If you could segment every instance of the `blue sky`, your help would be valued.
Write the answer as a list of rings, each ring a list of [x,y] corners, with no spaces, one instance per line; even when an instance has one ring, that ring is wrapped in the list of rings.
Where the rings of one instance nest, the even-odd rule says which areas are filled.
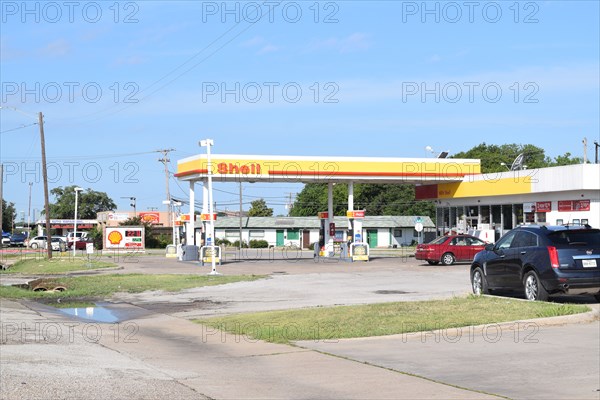
[[[120,197],[137,196],[138,210],[165,206],[164,169],[155,150],[173,148],[171,170],[175,170],[176,160],[203,152],[196,143],[207,137],[215,140],[214,153],[320,156],[431,157],[425,146],[457,153],[481,143],[530,143],[544,148],[551,158],[568,152],[581,157],[583,136],[589,138],[588,156],[593,159],[593,142],[599,135],[600,86],[599,1],[404,2],[400,1],[196,2],[189,1],[83,2],[1,2],[0,157],[5,166],[4,197],[27,215],[29,181],[33,182],[32,209],[43,208],[38,126],[30,115],[44,112],[48,160],[53,163],[50,188],[72,184],[107,192],[122,209],[129,209],[129,201]],[[262,197],[281,215],[288,195],[301,190],[301,185],[262,185],[244,187],[245,202]],[[237,209],[237,186],[216,184],[217,208]],[[170,187],[174,197],[187,198],[187,188],[172,177]],[[255,13],[261,6],[262,18]]]

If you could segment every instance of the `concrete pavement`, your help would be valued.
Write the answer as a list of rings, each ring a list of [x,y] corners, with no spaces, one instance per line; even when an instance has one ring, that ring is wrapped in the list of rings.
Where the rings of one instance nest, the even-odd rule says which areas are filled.
[[[450,329],[412,334],[371,338],[347,339],[331,342],[297,342],[298,346],[319,351],[353,360],[430,378],[450,384],[496,394],[514,399],[600,399],[600,323],[597,307],[595,318],[587,322],[581,322],[581,316],[573,316],[572,323],[556,326],[570,320],[561,317],[490,325],[474,328]]]
[[[85,323],[64,317],[58,313],[37,304],[29,304],[30,309],[14,302],[2,300],[2,345],[0,349],[0,386],[3,399],[37,399],[48,398],[91,399],[162,399],[166,398],[201,399],[434,399],[486,399],[495,397],[353,361],[291,346],[272,344],[224,334],[183,319],[160,314],[131,320],[120,324]]]
[[[353,304],[451,297],[469,292],[468,265],[427,266],[413,260],[391,259],[364,264],[333,263],[316,265],[313,261],[236,263],[222,266],[219,271],[225,274],[270,274],[268,279],[168,293],[119,294],[112,299],[113,305],[125,319],[116,324],[91,323],[69,317],[52,308],[37,303],[0,300],[0,394],[5,399],[55,398],[92,399],[126,398],[131,399],[185,398],[242,399],[286,398],[351,399],[418,399],[451,398],[484,399],[498,395],[515,398],[565,398],[599,399],[598,366],[600,335],[597,319],[591,322],[576,316],[513,326],[506,324],[485,328],[465,328],[458,339],[456,329],[441,332],[324,342],[301,342],[299,347],[271,344],[223,333],[191,322],[190,318],[244,312],[341,304]],[[117,273],[208,273],[209,267],[156,258],[119,264],[124,268]]]

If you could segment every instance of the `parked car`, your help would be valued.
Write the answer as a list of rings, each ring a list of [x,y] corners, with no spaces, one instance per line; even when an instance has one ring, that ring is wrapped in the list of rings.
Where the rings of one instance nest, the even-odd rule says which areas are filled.
[[[1,245],[5,246],[4,245],[8,246],[10,243],[10,233],[2,231],[1,244]]]
[[[32,238],[26,242],[27,246],[33,249],[41,248],[44,247],[44,243],[48,240],[46,236],[37,236]]]
[[[25,245],[25,240],[27,239],[27,235],[24,233],[15,233],[10,236],[9,246],[13,246],[24,247]]]
[[[78,241],[87,238],[88,234],[87,232],[79,231],[77,232],[68,232],[65,240],[68,244],[74,241]]]
[[[522,290],[528,300],[547,300],[550,295],[561,294],[592,294],[600,302],[600,230],[585,226],[522,226],[509,231],[495,245],[487,245],[484,251],[477,254],[471,266],[471,281],[474,294],[485,294],[498,289]]]
[[[416,260],[422,260],[426,261],[431,265],[438,265],[440,262],[445,265],[450,265],[457,261],[472,261],[476,254],[484,249],[486,242],[476,237],[469,235],[450,235],[448,236],[441,236],[426,244],[421,244],[417,246],[415,256]]]
[[[88,242],[89,243],[93,243],[93,239],[88,237],[86,237],[75,242],[76,250],[86,250]],[[69,249],[72,249],[73,245],[74,242],[68,242],[67,245]]]
[[[51,240],[51,247],[53,251],[65,251],[67,247],[66,243],[62,238],[58,237],[52,237]],[[43,247],[45,249],[47,249],[47,242],[44,242]]]

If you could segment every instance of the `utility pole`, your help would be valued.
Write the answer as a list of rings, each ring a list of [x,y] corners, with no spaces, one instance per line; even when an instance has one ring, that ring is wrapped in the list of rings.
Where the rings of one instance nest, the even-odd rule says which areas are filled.
[[[31,224],[31,194],[33,182],[29,182],[29,192],[28,211],[27,223],[28,227],[28,239],[30,238]]]
[[[240,260],[241,258],[242,247],[243,249],[242,243],[243,221],[243,216],[242,218],[243,210],[243,201],[242,203],[243,198],[242,189],[243,191],[242,182],[240,179],[239,188],[239,233],[240,238],[239,242]],[[249,236],[249,240],[250,242],[250,238]]]
[[[173,207],[170,194],[169,185],[169,172],[168,167],[170,160],[168,157],[168,154],[176,149],[164,149],[160,150],[157,150],[157,152],[162,153],[163,157],[157,161],[164,163],[165,172],[166,194],[167,198],[165,203],[167,206],[168,220],[174,225],[172,226],[173,232],[172,231],[173,238],[173,244],[175,244],[175,227],[174,222],[172,216],[173,211]]]
[[[288,192],[289,198],[288,204],[286,205],[286,209],[288,209],[288,215],[289,215],[293,207],[293,197],[295,194],[296,193]]]
[[[47,168],[45,148],[44,126],[43,119],[43,115],[40,111],[38,117],[38,121],[40,132],[41,147],[42,157],[42,171],[44,186],[44,199],[45,203],[46,225],[47,249],[47,253],[48,259],[52,259],[51,232],[50,218],[49,201],[48,181],[47,172]]]
[[[3,165],[4,164],[0,163],[0,233],[3,232],[2,225],[3,227]]]

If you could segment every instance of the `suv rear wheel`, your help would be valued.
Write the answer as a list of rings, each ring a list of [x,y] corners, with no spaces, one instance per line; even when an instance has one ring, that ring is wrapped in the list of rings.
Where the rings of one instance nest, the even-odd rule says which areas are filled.
[[[525,274],[523,280],[524,290],[526,298],[531,301],[544,301],[548,300],[549,295],[542,285],[536,272],[534,271],[530,271]]]

